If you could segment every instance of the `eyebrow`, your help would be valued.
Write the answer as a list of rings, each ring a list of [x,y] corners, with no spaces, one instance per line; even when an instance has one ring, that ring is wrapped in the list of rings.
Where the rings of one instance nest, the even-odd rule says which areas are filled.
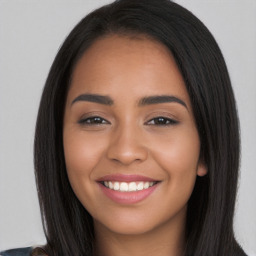
[[[184,101],[174,96],[170,95],[158,95],[154,96],[147,96],[140,99],[138,103],[138,106],[143,106],[156,104],[167,103],[172,103],[172,102],[181,104],[182,105],[186,108],[187,108],[187,106]],[[85,101],[92,102],[96,103],[110,106],[114,104],[114,102],[109,96],[105,96],[97,94],[81,94],[72,101],[71,105],[72,105],[77,102],[81,101]]]
[[[114,102],[113,101],[109,96],[105,96],[96,94],[81,94],[72,101],[71,105],[72,105],[76,102],[81,101],[85,101],[97,103],[105,105],[113,105]]]
[[[152,96],[144,97],[140,100],[138,105],[141,106],[156,104],[167,103],[171,103],[173,102],[178,103],[182,105],[186,108],[187,108],[187,106],[184,101],[174,96],[170,95],[161,95],[157,96]]]

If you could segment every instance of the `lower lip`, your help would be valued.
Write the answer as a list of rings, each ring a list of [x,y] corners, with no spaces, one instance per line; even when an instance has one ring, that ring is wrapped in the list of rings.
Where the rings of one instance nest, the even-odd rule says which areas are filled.
[[[103,184],[99,183],[98,183],[101,189],[105,195],[115,202],[121,204],[134,204],[139,202],[145,199],[151,195],[154,191],[158,185],[159,183],[156,184],[146,189],[140,190],[141,191],[126,192],[122,192],[113,190],[106,187]]]

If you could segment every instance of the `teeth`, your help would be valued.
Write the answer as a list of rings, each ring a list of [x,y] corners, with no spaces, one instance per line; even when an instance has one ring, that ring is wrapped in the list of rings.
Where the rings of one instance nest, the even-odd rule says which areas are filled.
[[[144,186],[143,187],[143,182],[140,182],[137,186],[137,190],[142,190]]]
[[[129,182],[128,191],[136,191],[137,187],[135,182],[131,182],[130,184]]]
[[[113,189],[115,190],[119,190],[120,184],[119,186],[119,182],[114,182],[114,186]]]
[[[111,189],[115,188],[114,187],[113,183],[110,181],[109,180],[108,187]]]
[[[120,191],[128,191],[128,183],[124,182],[123,181],[120,185]]]
[[[145,182],[143,185],[144,190],[145,189],[149,188],[149,182]]]
[[[128,183],[126,182],[108,181],[104,181],[104,186],[110,189],[117,191],[126,192],[139,191],[145,189],[147,189],[152,186],[156,184],[156,182],[142,182],[144,181],[136,182],[132,182]]]

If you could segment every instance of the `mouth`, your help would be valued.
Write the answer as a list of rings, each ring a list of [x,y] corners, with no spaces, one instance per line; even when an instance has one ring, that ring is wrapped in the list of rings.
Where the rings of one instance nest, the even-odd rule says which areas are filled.
[[[103,177],[97,181],[101,190],[103,194],[116,203],[121,204],[134,204],[139,202],[145,199],[155,192],[156,189],[161,181],[158,181],[151,178],[139,175],[130,175],[117,174],[113,175],[108,175]]]
[[[112,181],[101,181],[100,183],[107,188],[108,188],[115,191],[126,192],[132,192],[144,190],[149,188],[157,184],[159,182],[157,181],[134,181],[130,182]]]

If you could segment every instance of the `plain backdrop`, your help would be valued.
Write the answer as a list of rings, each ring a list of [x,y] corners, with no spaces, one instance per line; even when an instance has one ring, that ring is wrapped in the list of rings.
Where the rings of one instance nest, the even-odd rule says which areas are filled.
[[[42,1],[32,0],[0,0],[0,250],[16,247],[43,244],[45,241],[42,228],[33,171],[33,140],[35,123],[41,92],[50,67],[59,47],[67,35],[76,23],[89,12],[99,6],[108,3],[108,0],[46,0]],[[255,167],[256,151],[256,27],[256,0],[177,0],[176,2],[187,8],[203,21],[213,34],[221,48],[227,63],[236,97],[240,117],[241,127],[242,154],[241,171],[234,227],[237,239],[250,256],[256,255],[256,171]]]

